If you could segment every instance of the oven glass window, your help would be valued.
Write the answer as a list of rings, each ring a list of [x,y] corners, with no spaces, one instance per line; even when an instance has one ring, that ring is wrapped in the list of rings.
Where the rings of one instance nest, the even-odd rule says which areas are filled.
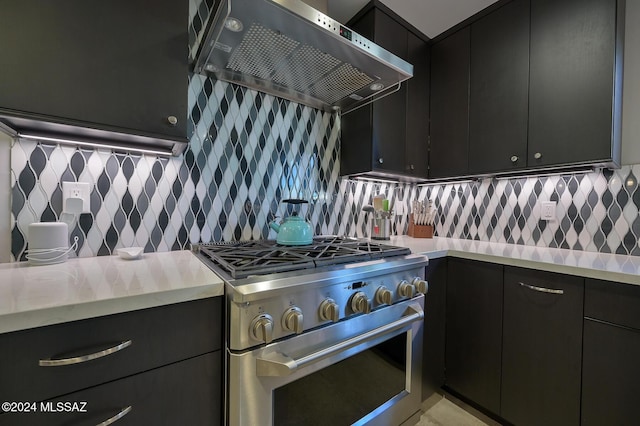
[[[336,426],[352,424],[403,391],[406,386],[406,361],[407,333],[403,333],[376,346],[275,390],[274,395],[274,425],[282,426],[291,425],[325,425]]]

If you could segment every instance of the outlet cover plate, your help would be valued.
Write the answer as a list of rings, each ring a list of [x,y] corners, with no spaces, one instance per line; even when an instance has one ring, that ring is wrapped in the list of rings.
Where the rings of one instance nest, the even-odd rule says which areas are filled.
[[[554,201],[544,201],[546,202],[541,202],[541,213],[540,211],[541,220],[545,220],[549,221],[551,220],[555,220],[556,216],[556,202]]]
[[[90,213],[90,184],[85,182],[66,182],[66,181],[62,183],[63,185],[63,201],[64,211],[74,213]],[[71,198],[78,198],[82,199],[82,212],[73,212],[69,209],[67,200]]]

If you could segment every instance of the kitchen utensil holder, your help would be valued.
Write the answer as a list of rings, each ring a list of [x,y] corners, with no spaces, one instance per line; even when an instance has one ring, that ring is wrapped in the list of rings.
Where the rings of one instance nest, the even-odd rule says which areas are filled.
[[[417,225],[414,223],[413,214],[410,214],[409,221],[408,235],[415,238],[432,238],[434,229],[433,225]]]

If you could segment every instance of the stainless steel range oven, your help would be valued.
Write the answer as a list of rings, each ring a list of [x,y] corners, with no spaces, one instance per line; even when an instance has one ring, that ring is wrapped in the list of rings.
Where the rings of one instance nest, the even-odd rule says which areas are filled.
[[[229,425],[343,425],[356,424],[387,425],[413,424],[418,420],[421,397],[422,328],[424,300],[428,285],[424,279],[428,257],[411,254],[408,249],[349,238],[319,237],[311,245],[292,247],[278,245],[273,241],[255,241],[198,245],[193,248],[205,262],[225,280],[227,304],[227,357],[226,418]]]

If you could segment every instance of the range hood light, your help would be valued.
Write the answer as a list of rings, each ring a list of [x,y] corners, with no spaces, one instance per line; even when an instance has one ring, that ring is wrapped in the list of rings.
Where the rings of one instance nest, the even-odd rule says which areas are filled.
[[[384,88],[384,84],[380,83],[381,82],[377,82],[372,84],[368,87],[373,91],[378,91],[383,89]]]
[[[219,68],[212,64],[207,64],[205,67],[206,70],[210,72],[218,72],[219,70]]]
[[[236,32],[240,32],[244,29],[242,22],[236,18],[232,17],[228,17],[225,21],[225,28],[231,31]]]
[[[17,136],[21,138],[38,141],[42,141],[53,142],[66,145],[80,146],[89,147],[93,149],[104,148],[122,152],[133,152],[143,154],[148,154],[162,156],[172,156],[172,152],[168,150],[167,151],[132,147],[127,147],[115,144],[111,144],[99,142],[89,142],[72,139],[43,136],[35,134],[23,133],[19,132]]]

